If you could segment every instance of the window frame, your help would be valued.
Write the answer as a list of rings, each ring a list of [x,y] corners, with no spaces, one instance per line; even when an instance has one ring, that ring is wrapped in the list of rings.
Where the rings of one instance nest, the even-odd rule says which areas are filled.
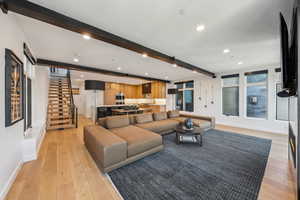
[[[180,110],[181,111],[193,113],[195,110],[195,100],[194,96],[195,94],[194,90],[195,86],[195,82],[194,80],[190,80],[190,81],[179,82],[175,83],[176,87],[178,90],[178,91],[182,91],[182,106],[183,104],[182,108],[184,109]],[[186,109],[185,98],[185,94],[184,96],[185,91],[193,91],[192,102],[193,100],[193,111],[187,111]],[[186,83],[190,83],[188,82],[193,82],[193,86],[192,88],[190,87],[186,87]],[[183,87],[182,88],[177,88],[177,85],[179,84],[183,84]],[[176,106],[176,110],[177,108],[177,98],[175,104]]]
[[[221,76],[221,115],[227,117],[240,117],[240,107],[239,103],[240,97],[240,75],[238,74],[229,74],[231,75],[227,75]],[[223,112],[223,88],[237,88],[238,90],[238,115],[225,115]],[[225,86],[223,80],[227,78],[234,78],[234,77],[238,78],[238,84],[233,84]]]
[[[269,118],[269,87],[268,83],[269,78],[269,74],[268,70],[261,70],[263,71],[259,71],[249,72],[245,73],[244,78],[244,112],[245,110],[244,114],[246,119],[263,120],[268,120]],[[250,117],[248,116],[247,107],[247,99],[248,101],[247,95],[248,91],[248,87],[252,87],[253,86],[266,86],[266,115],[264,118],[256,117]],[[248,83],[247,78],[248,75],[261,74],[266,72],[267,76],[265,81],[250,83]]]

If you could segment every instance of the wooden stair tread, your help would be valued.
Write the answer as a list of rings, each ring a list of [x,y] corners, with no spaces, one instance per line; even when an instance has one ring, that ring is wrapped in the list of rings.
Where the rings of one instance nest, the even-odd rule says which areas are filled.
[[[72,97],[68,94],[49,94],[48,97],[68,97],[66,98]]]
[[[65,91],[63,90],[68,91],[69,91],[69,88],[60,88],[54,87],[56,88],[49,88],[50,91],[58,91],[60,90]]]
[[[62,86],[50,85],[50,88],[53,89],[69,89],[69,86]]]
[[[67,113],[71,112],[71,109],[65,109],[67,108],[62,109],[58,109],[54,108],[53,109],[49,109],[48,112],[49,114],[58,113]]]
[[[62,106],[61,105],[57,106],[49,106],[48,108],[49,110],[56,109],[61,109],[59,108],[66,109],[70,109],[70,106],[66,105]]]
[[[71,100],[71,97],[67,96],[48,96],[50,102],[51,101],[67,101]]]
[[[64,125],[50,126],[47,127],[47,130],[54,130],[61,129],[64,128],[62,129],[67,128],[74,128],[77,126],[72,124],[70,125]]]
[[[62,120],[51,120],[49,121],[51,125],[52,124],[59,124],[72,123],[72,120],[70,119],[64,119]]]
[[[63,107],[61,108],[49,108],[49,111],[67,111],[71,110],[71,109],[67,107]]]
[[[48,119],[50,120],[54,119],[52,120],[59,119],[72,119],[71,115],[70,114],[60,115],[52,114],[48,114]]]
[[[72,122],[73,118],[72,113],[73,106],[71,105],[72,95],[68,77],[51,77],[50,80],[49,88],[48,93],[48,110],[47,117],[48,115],[47,126],[47,130],[54,130],[64,128],[74,128],[75,126]]]
[[[50,97],[49,102],[67,102],[71,100],[68,98],[61,99],[59,98],[51,98]]]
[[[47,93],[50,95],[60,95],[61,94],[66,95],[70,95],[70,92],[68,91],[60,91],[52,92],[52,91]]]

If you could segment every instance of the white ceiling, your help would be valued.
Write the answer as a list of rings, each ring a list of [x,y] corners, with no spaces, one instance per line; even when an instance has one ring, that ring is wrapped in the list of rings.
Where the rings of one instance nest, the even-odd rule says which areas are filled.
[[[65,0],[31,0],[33,2],[123,37],[200,67],[216,73],[230,71],[259,66],[279,65],[280,61],[279,40],[279,11],[290,14],[293,0],[190,0],[186,1],[180,0],[150,0],[133,0],[129,1],[119,0],[104,1],[100,0],[87,0],[83,1]],[[80,58],[79,64],[111,70],[116,70],[121,66],[122,72],[143,75],[148,72],[149,76],[162,79],[176,80],[194,76],[193,72],[179,68],[174,68],[169,64],[150,58],[143,58],[138,54],[125,49],[92,39],[88,41],[82,39],[80,35],[34,20],[18,15],[18,20],[31,43],[34,53],[38,57],[72,63],[74,55]],[[196,24],[205,24],[206,28],[203,32],[196,32]],[[229,48],[232,52],[223,55],[224,48]],[[237,65],[241,60],[244,65]]]
[[[139,79],[123,77],[121,78],[116,76],[112,76],[96,73],[84,72],[80,71],[76,71],[72,70],[71,73],[72,82],[79,83],[81,83],[86,80],[100,80],[106,82],[122,83],[134,85],[138,85],[149,82],[149,81]]]

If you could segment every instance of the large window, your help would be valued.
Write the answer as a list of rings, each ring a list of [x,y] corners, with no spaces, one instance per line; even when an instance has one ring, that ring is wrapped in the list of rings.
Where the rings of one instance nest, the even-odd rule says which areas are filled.
[[[239,116],[239,75],[237,74],[233,75],[230,75],[222,76],[222,112],[224,115],[231,116]]]
[[[194,86],[194,82],[192,81],[187,81],[189,82],[184,82],[176,83],[177,89],[178,89],[178,93],[176,95],[176,109],[183,111],[193,112],[194,110],[194,89],[193,91]]]
[[[246,88],[247,92],[246,93],[246,97],[247,105],[246,103],[247,109],[247,117],[260,118],[267,118],[267,100],[268,102],[267,96],[268,92],[267,91],[267,85],[268,75],[267,70],[263,70],[265,71],[259,71],[255,72],[245,73],[246,79]]]
[[[288,121],[288,110],[289,98],[285,98],[279,97],[276,95],[276,120]],[[282,89],[282,85],[279,83],[277,83],[276,86],[276,94],[281,91]]]

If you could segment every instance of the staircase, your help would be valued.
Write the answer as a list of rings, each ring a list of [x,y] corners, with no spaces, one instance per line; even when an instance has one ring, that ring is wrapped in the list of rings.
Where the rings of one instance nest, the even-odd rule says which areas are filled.
[[[78,122],[78,118],[77,109],[74,103],[69,69],[64,71],[66,72],[60,73],[57,72],[56,68],[51,68],[50,73],[50,80],[48,96],[48,105],[47,126],[47,130],[59,130],[69,128],[77,128]]]

